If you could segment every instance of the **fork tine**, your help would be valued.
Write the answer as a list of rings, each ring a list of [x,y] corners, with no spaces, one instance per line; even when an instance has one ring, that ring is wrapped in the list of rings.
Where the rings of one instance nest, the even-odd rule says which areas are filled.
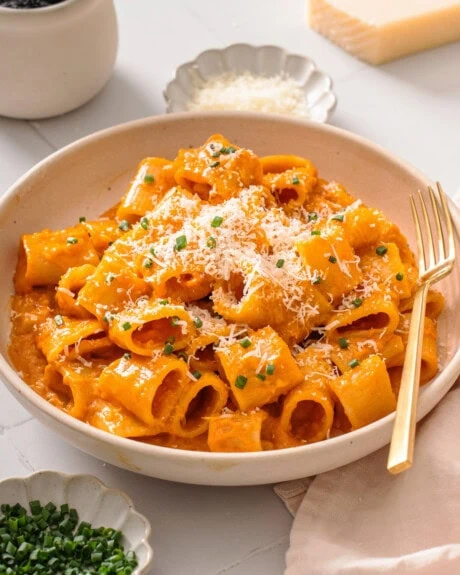
[[[424,219],[427,239],[428,263],[426,268],[432,268],[435,264],[435,257],[433,235],[431,225],[426,205],[423,197],[419,189],[418,193]]]
[[[435,194],[431,186],[428,186],[428,190],[430,198],[431,204],[432,209],[435,221],[438,243],[438,254],[440,259],[444,260],[446,256],[445,249],[446,241],[444,237],[443,230],[441,224],[438,202],[435,196]]]
[[[448,253],[447,258],[453,263],[455,260],[455,246],[453,228],[451,216],[446,197],[446,195],[440,183],[437,181],[437,187],[439,195],[444,212],[445,221],[446,221],[448,241]]]
[[[415,202],[412,194],[410,197],[410,201],[412,212],[413,219],[415,226],[417,245],[419,264],[419,273],[423,272],[426,268],[426,264],[425,251],[423,239],[421,231],[420,219],[419,218]]]

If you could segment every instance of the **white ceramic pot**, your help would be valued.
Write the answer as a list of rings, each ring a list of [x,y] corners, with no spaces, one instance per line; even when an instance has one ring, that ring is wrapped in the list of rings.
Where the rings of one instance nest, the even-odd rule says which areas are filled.
[[[80,106],[97,94],[109,79],[115,62],[118,40],[116,15],[113,0],[65,0],[60,3],[43,8],[27,9],[0,8],[0,115],[25,119],[38,119],[62,114]]]

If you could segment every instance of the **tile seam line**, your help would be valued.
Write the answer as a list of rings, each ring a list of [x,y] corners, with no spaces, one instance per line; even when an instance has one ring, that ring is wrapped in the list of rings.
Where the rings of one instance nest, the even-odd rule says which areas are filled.
[[[22,450],[13,442],[11,442],[11,444],[16,454],[17,458],[17,459],[22,466],[30,473],[34,473],[36,470],[35,466],[30,462],[28,458]]]
[[[237,567],[250,560],[284,543],[289,540],[289,535],[285,535],[261,547],[255,549],[246,554],[245,556],[239,559],[227,566],[220,569],[212,575],[224,575],[230,572],[233,568]]]
[[[25,419],[17,422],[13,424],[4,425],[0,425],[0,431],[1,429],[0,435],[2,434],[6,435],[7,432],[18,428],[24,424],[29,422],[33,420],[33,416],[30,416]]]
[[[36,121],[28,120],[27,123],[32,130],[37,134],[42,141],[50,147],[52,151],[57,151],[58,147],[53,144],[40,130]]]

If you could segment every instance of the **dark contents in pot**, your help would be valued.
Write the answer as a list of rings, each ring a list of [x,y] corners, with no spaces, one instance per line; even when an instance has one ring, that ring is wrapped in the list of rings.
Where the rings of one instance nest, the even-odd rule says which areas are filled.
[[[26,9],[41,8],[50,6],[65,1],[63,0],[0,0],[0,7],[10,8],[17,9]]]

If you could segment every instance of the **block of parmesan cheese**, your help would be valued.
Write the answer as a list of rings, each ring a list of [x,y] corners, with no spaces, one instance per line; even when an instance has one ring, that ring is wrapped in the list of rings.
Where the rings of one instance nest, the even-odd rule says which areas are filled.
[[[311,27],[355,56],[372,64],[380,64],[412,53],[455,41],[460,40],[460,0],[310,0],[309,9],[309,17]]]

